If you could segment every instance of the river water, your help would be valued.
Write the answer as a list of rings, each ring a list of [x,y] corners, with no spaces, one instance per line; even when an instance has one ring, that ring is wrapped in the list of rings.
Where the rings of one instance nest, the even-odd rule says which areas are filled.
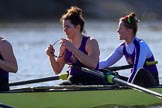
[[[0,35],[5,37],[6,39],[10,41],[13,46],[14,52],[17,59],[18,64],[19,68],[17,73],[16,74],[10,73],[10,82],[14,82],[27,80],[41,78],[50,77],[55,75],[53,72],[49,62],[48,58],[45,53],[45,50],[48,45],[54,43],[54,42],[62,37],[66,37],[62,30],[62,25],[58,22],[50,21],[46,21],[48,22],[42,21],[44,22],[25,22],[5,23],[1,23],[0,26]],[[87,21],[86,25],[86,29],[87,35],[92,36],[97,39],[100,47],[100,58],[101,60],[106,58],[121,41],[118,40],[118,35],[116,31],[118,24],[117,22],[104,21],[90,20],[92,21]],[[162,22],[141,22],[139,25],[139,30],[137,34],[138,37],[143,39],[148,43],[154,54],[155,58],[158,62],[157,66],[160,72],[159,73],[160,81],[162,84],[162,72],[161,74],[162,68],[162,60],[161,51],[162,41],[161,43],[162,37]],[[20,86],[18,87],[24,87],[39,86],[43,85],[48,86],[55,85],[61,82],[61,80],[57,80],[59,81],[51,81],[42,83],[32,84]],[[124,59],[122,59],[113,66],[119,66],[126,65],[126,63]],[[119,74],[125,75],[129,75],[129,70],[123,70],[119,72],[121,73]],[[63,69],[63,73],[67,71],[67,66]],[[117,106],[113,107],[113,106],[110,108],[120,108],[120,106]],[[161,106],[157,106],[159,107],[148,107],[151,108],[161,108]],[[138,108],[144,108],[142,107],[144,106],[140,107]]]
[[[66,37],[62,30],[62,25],[58,22],[50,21],[44,22],[46,21],[42,22],[29,22],[1,23],[0,26],[0,34],[10,41],[13,46],[14,52],[18,62],[19,68],[18,72],[16,74],[10,73],[10,82],[11,82],[34,79],[48,77],[56,75],[53,72],[48,59],[45,53],[45,50],[48,45],[51,44],[57,40],[62,37]],[[117,22],[90,20],[92,21],[87,21],[86,25],[86,29],[87,35],[88,35],[92,36],[98,40],[100,48],[100,53],[101,51],[100,58],[101,60],[108,56],[113,50],[121,41],[118,40],[118,35],[116,31],[118,24]],[[162,36],[162,22],[143,22],[139,23],[139,30],[137,34],[138,38],[143,38],[149,45],[153,52],[156,60],[160,63],[157,64],[159,70],[161,71],[162,69],[162,61],[161,50],[162,42],[161,44]],[[52,82],[48,82],[37,84],[35,85],[54,85],[60,83],[60,81],[50,81]],[[122,59],[113,66],[118,66],[125,65],[126,63],[124,59]],[[124,70],[119,73],[125,75],[129,75],[129,70]],[[66,66],[62,72],[66,72],[67,68],[67,66]],[[161,78],[162,77],[162,73],[160,71],[159,77]],[[23,85],[26,86],[35,86],[31,84],[29,85]]]

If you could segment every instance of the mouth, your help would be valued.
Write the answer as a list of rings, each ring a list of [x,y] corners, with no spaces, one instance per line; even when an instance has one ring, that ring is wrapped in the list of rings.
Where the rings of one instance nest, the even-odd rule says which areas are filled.
[[[121,37],[121,34],[119,32],[118,36]]]
[[[67,36],[69,36],[69,33],[66,33]]]
[[[120,35],[118,35],[118,37],[120,40],[122,36]]]

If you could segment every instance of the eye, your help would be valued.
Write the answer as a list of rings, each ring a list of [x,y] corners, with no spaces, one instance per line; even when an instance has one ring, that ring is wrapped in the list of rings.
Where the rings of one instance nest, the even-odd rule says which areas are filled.
[[[70,28],[70,26],[68,25],[63,26],[64,29]]]
[[[70,28],[69,24],[68,26],[67,24],[66,28]]]

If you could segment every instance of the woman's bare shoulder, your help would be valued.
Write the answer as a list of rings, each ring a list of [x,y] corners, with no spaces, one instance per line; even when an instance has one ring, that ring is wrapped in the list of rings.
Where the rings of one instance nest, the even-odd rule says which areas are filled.
[[[11,47],[11,46],[10,42],[5,39],[2,37],[0,37],[0,47],[2,48],[3,46],[3,48],[7,47]]]

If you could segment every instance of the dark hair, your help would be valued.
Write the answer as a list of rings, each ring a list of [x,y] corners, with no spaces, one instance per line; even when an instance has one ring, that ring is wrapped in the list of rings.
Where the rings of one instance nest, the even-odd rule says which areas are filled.
[[[69,9],[67,9],[67,12],[63,15],[62,16],[60,20],[62,22],[64,20],[70,20],[71,23],[75,26],[80,25],[81,27],[80,32],[84,32],[84,28],[85,22],[82,14],[82,10],[79,8],[75,6],[73,6]]]
[[[134,34],[135,36],[138,29],[138,25],[137,24],[139,21],[137,18],[135,13],[133,12],[125,16],[120,18],[119,21],[122,21],[124,24],[126,28],[131,29],[132,29]]]

